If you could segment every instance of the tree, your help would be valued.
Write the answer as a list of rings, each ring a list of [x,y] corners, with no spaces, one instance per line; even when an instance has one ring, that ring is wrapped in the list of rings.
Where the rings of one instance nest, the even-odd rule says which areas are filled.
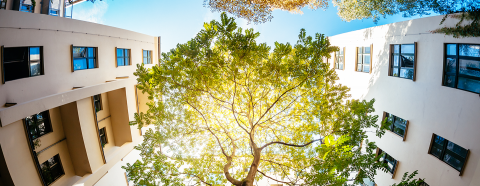
[[[155,130],[148,130],[144,136],[144,142],[135,148],[140,151],[142,159],[124,167],[131,181],[141,185],[155,185],[158,181],[164,185],[183,185],[188,182],[209,185],[224,185],[228,183],[238,186],[250,186],[260,179],[268,179],[291,185],[344,185],[351,173],[361,171],[352,181],[359,184],[366,177],[372,178],[376,170],[383,166],[373,152],[376,147],[374,143],[366,141],[366,128],[379,128],[376,124],[378,116],[371,115],[374,101],[349,100],[348,88],[335,82],[338,78],[335,72],[324,59],[339,48],[332,46],[324,35],[318,33],[314,37],[306,36],[305,30],[301,29],[298,41],[296,45],[276,43],[273,50],[264,43],[257,43],[255,39],[261,34],[250,29],[237,28],[235,21],[222,13],[220,23],[214,20],[204,24],[204,28],[191,40],[184,44],[178,44],[176,48],[163,55],[160,65],[147,69],[138,64],[136,73],[139,89],[150,95],[149,110],[145,113],[135,114],[135,121],[130,123],[140,128],[147,124],[155,124]],[[367,153],[362,153],[361,142]],[[380,130],[376,130],[379,135],[384,133]]]

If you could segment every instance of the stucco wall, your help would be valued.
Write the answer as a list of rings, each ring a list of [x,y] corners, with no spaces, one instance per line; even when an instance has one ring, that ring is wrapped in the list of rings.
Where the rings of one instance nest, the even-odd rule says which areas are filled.
[[[429,31],[440,27],[441,16],[437,16],[390,24],[346,33],[330,37],[331,44],[341,47],[346,47],[345,58],[345,70],[336,70],[340,78],[338,82],[350,87],[352,98],[369,100],[375,98],[375,114],[380,116],[380,121],[384,111],[410,121],[406,141],[389,131],[380,139],[375,136],[370,137],[382,149],[400,162],[395,178],[391,180],[391,175],[380,170],[374,181],[380,186],[389,185],[400,181],[403,173],[408,172],[419,171],[418,177],[424,178],[429,185],[440,186],[456,185],[460,186],[479,185],[480,170],[478,165],[480,157],[480,136],[476,134],[480,129],[480,99],[478,94],[468,92],[458,89],[442,86],[444,51],[444,43],[480,43],[480,38],[468,38],[458,39],[440,34],[431,34]],[[390,44],[410,44],[416,41],[418,45],[417,52],[416,81],[388,76]],[[435,157],[428,154],[432,133],[439,135],[471,151],[463,175],[459,177],[459,172]],[[373,73],[355,72],[355,47],[366,46],[373,44]],[[454,26],[456,22],[449,19],[444,23],[449,26]]]

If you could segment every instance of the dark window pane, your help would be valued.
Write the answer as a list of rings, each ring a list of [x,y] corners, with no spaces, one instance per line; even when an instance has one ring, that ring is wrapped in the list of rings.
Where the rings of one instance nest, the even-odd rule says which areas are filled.
[[[129,57],[126,57],[125,60],[125,65],[130,65],[129,62],[130,64],[129,59],[130,61]]]
[[[80,58],[78,59],[74,59],[74,70],[88,69],[87,68],[87,60],[84,58]]]
[[[444,85],[446,86],[455,88],[455,77],[457,76],[451,76],[445,75]]]
[[[440,158],[442,153],[443,149],[439,148],[436,146],[432,146],[431,151],[430,153],[438,158]]]
[[[475,45],[459,44],[459,50],[460,56],[478,57],[480,57],[480,45]]]
[[[30,76],[36,76],[41,75],[41,68],[40,61],[36,61],[38,62],[31,62],[30,65]]]
[[[407,121],[401,118],[397,117],[396,118],[396,119],[394,123],[394,131],[392,131],[398,134],[403,137],[405,133],[406,127],[406,125]]]
[[[64,174],[63,168],[61,164],[59,155],[58,154],[44,162],[40,165],[42,174],[42,177],[48,185],[49,185]]]
[[[480,61],[474,60],[472,60],[460,59],[459,70],[459,74],[462,74],[476,77],[480,77]]]
[[[30,69],[28,62],[28,55],[29,51],[28,47],[10,47],[8,48],[4,48],[4,67],[3,72],[5,77],[5,81],[8,81],[22,78],[29,77],[29,73]]]
[[[456,46],[458,45],[454,44],[447,44],[446,49],[447,47],[447,55],[456,55]]]
[[[480,81],[466,78],[460,77],[458,77],[458,83],[457,88],[474,92],[479,93],[480,93]]]
[[[456,153],[458,155],[463,158],[466,158],[467,154],[467,150],[465,148],[461,147],[454,143],[449,141],[447,145],[447,149],[452,152]]]
[[[443,161],[452,166],[456,169],[460,171],[461,170],[464,163],[464,160],[461,160],[456,158],[450,154],[446,153],[444,157]]]
[[[446,71],[448,74],[455,75],[456,73],[456,67],[457,63],[455,58],[447,58],[446,61]]]
[[[32,139],[33,140],[46,134],[52,131],[51,126],[48,110],[43,112],[39,113],[25,118],[25,121],[28,127],[29,134]]]
[[[127,56],[129,56],[130,49],[125,49],[125,56],[129,57]]]
[[[413,68],[414,66],[414,56],[408,56],[402,55],[400,59],[401,59],[401,65],[402,67],[406,67]]]

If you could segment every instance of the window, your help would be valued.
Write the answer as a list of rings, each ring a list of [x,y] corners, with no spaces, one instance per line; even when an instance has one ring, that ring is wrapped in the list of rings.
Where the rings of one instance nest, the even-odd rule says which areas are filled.
[[[384,112],[384,120],[386,120],[388,127],[389,130],[405,139],[406,134],[408,127],[408,120],[403,119],[397,116]]]
[[[106,133],[106,128],[104,127],[100,129],[99,128],[99,133],[101,145],[103,148],[108,142],[108,141]]]
[[[60,4],[61,4],[60,0],[50,0],[50,4],[48,8],[49,8],[48,13],[50,15],[55,16],[59,16],[60,14]]]
[[[101,98],[101,94],[97,94],[99,95],[95,95],[93,96],[95,111],[97,112],[103,109],[102,104]]]
[[[340,50],[335,53],[335,69],[338,69],[343,70],[344,68],[344,49],[346,48],[340,48]]]
[[[449,141],[442,137],[435,134],[433,134],[430,148],[429,153],[448,164],[449,165],[460,172],[460,176],[462,174],[468,154],[469,154],[469,150],[466,149],[450,141]]]
[[[0,0],[0,9],[6,9],[6,1],[8,0]]]
[[[51,122],[50,119],[49,114],[48,110],[25,118],[25,122],[27,126],[27,130],[33,140],[34,140],[48,133],[52,132]]]
[[[398,77],[415,80],[415,76],[416,50],[416,43],[412,44],[399,44],[391,45],[391,55],[390,60],[391,58],[389,76],[393,76]]]
[[[143,63],[146,64],[152,64],[152,63],[151,59],[152,61],[151,54],[151,50],[143,50]]]
[[[393,174],[392,177],[394,176],[396,168],[398,164],[398,161],[389,155],[390,154],[384,153],[383,155],[382,154],[383,151],[380,149],[378,149],[377,155],[381,155],[383,156],[381,156],[379,160],[379,161],[384,163],[386,164],[386,168],[389,172]]]
[[[32,13],[34,12],[33,7],[33,5],[27,4],[21,4],[20,11],[23,12],[28,12]]]
[[[117,62],[117,66],[127,66],[131,64],[130,61],[130,49],[125,49],[117,48],[116,50]]]
[[[97,64],[97,60],[96,54],[97,48],[93,47],[73,47],[73,52],[72,50],[73,56],[73,71],[78,70],[89,69],[98,68]]]
[[[480,93],[480,45],[464,44],[445,44],[445,53],[444,72],[443,85],[450,87],[464,90],[477,93]]]
[[[363,179],[364,183],[362,184],[359,185],[361,186],[376,186],[375,182],[371,180],[367,177]]]
[[[4,77],[4,81],[9,81],[23,78],[36,76],[43,75],[43,57],[42,55],[43,51],[43,47],[4,47],[3,50],[4,57],[3,64],[4,69],[3,70]]]
[[[369,73],[371,70],[371,47],[357,47],[356,70],[356,71],[360,72],[364,72]]]
[[[52,183],[63,175],[64,175],[64,171],[61,163],[60,160],[59,154],[56,155],[44,162],[40,165],[42,174],[42,176],[47,185],[53,184]]]

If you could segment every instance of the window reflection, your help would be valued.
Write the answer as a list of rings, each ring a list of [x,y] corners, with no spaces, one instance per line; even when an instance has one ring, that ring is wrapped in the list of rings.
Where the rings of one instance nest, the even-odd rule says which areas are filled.
[[[476,93],[480,93],[480,45],[462,44],[446,44],[445,46],[447,49],[445,56],[444,75],[443,85],[449,87],[456,88]],[[459,52],[459,55],[456,55],[457,48]]]

